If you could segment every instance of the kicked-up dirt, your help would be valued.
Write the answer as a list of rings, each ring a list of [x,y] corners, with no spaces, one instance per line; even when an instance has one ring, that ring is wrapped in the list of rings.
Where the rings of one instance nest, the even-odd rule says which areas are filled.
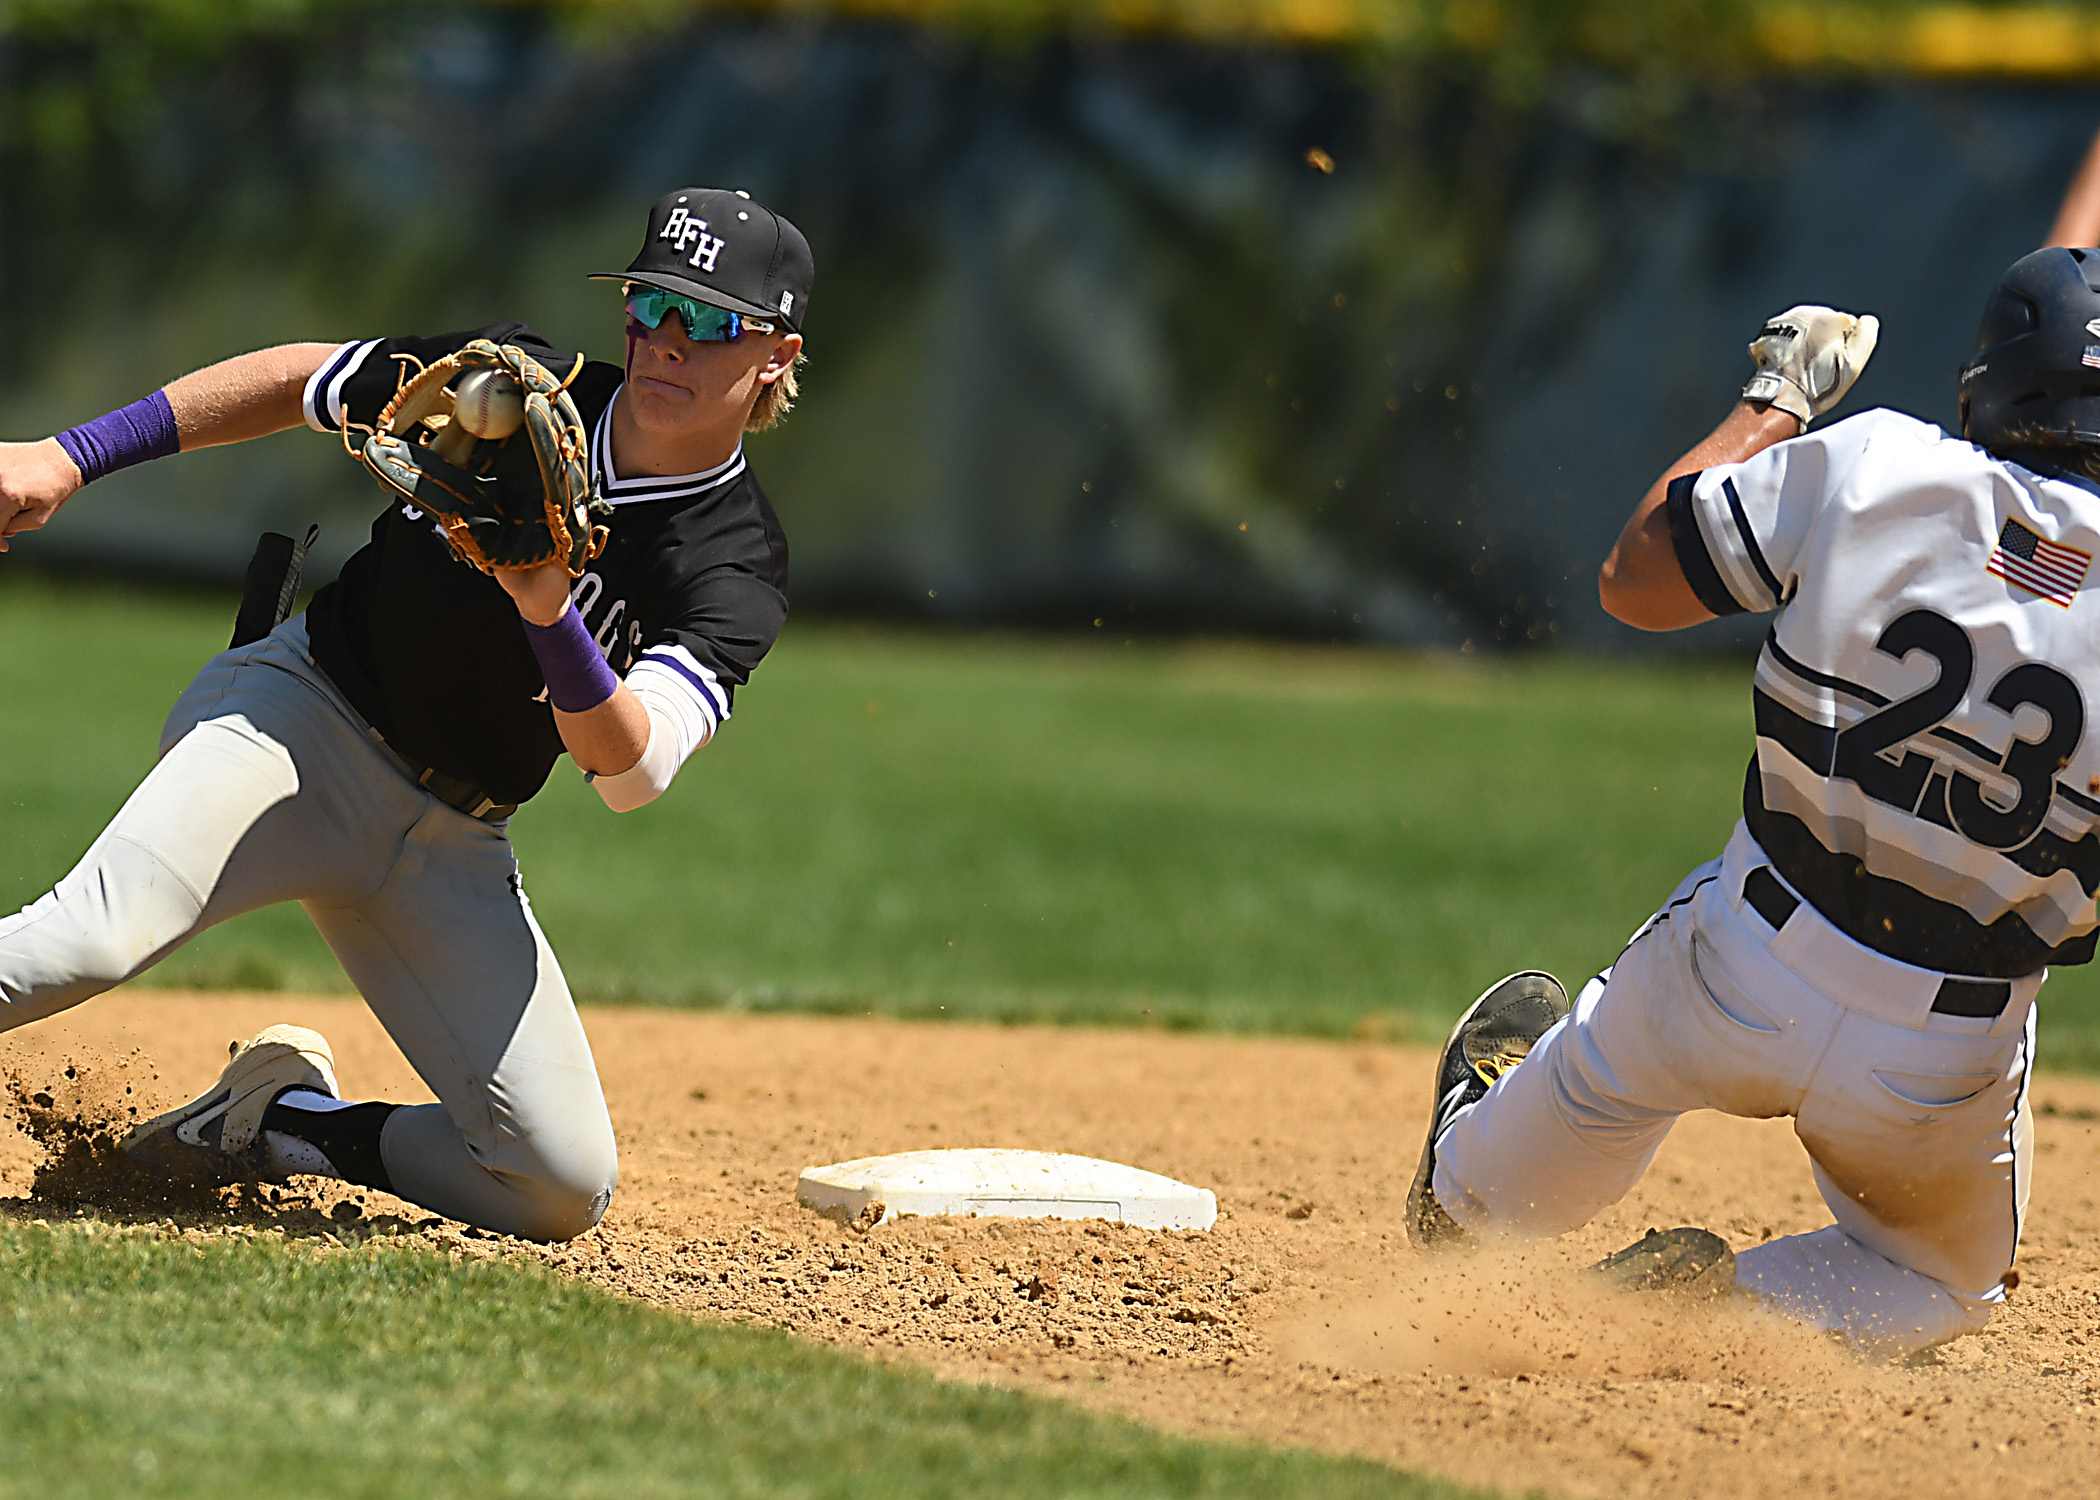
[[[162,1187],[111,1168],[110,1143],[128,1121],[198,1091],[217,1073],[230,1040],[286,1019],[330,1035],[348,1094],[413,1101],[429,1097],[360,1004],[338,999],[123,991],[0,1041],[20,1134],[0,1135],[0,1190],[18,1215],[173,1219],[193,1233],[396,1234],[465,1254],[528,1254],[622,1295],[694,1315],[755,1321],[955,1376],[1039,1389],[1177,1430],[1351,1452],[1499,1490],[1569,1496],[2038,1496],[2088,1493],[2100,1455],[2100,1082],[2046,1076],[2037,1086],[2039,1159],[2019,1285],[1993,1327],[1905,1367],[1870,1367],[1808,1333],[1733,1304],[1693,1306],[1592,1292],[1573,1271],[1656,1225],[1705,1224],[1740,1247],[1828,1222],[1788,1123],[1687,1117],[1633,1196],[1584,1232],[1522,1254],[1433,1261],[1407,1248],[1401,1212],[1428,1110],[1428,1052],[1303,1041],[598,1009],[585,1012],[622,1146],[622,1187],[603,1226],[566,1247],[533,1247],[462,1231],[392,1198],[303,1178],[290,1189]],[[1098,1222],[908,1220],[873,1228],[829,1222],[795,1205],[795,1175],[807,1165],[907,1149],[978,1145],[1055,1149],[1111,1158],[1215,1189],[1221,1218],[1210,1233],[1146,1232]]]

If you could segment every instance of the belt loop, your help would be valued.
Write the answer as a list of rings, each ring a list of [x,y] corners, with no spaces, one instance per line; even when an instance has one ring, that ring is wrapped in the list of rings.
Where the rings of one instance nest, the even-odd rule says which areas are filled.
[[[1800,905],[1800,900],[1785,888],[1768,865],[1758,865],[1746,875],[1743,887],[1743,898],[1776,932],[1784,927]]]
[[[2010,1001],[2012,988],[2009,981],[1965,978],[1950,976],[1942,980],[1931,1007],[1932,1011],[1940,1014],[1978,1019],[1995,1019],[2003,1013]]]

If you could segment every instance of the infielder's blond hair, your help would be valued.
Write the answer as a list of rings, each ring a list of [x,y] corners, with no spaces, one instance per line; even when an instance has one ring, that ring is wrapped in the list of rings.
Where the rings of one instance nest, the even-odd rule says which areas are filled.
[[[798,372],[806,359],[805,351],[798,351],[793,362],[779,378],[762,386],[745,424],[745,431],[754,433],[769,430],[778,425],[788,414],[799,395]]]

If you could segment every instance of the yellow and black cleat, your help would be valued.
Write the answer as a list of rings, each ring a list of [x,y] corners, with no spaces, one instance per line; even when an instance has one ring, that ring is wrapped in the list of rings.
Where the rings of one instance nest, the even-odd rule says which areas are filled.
[[[1436,1069],[1436,1091],[1430,1126],[1407,1204],[1407,1224],[1410,1240],[1419,1247],[1457,1243],[1465,1233],[1437,1201],[1432,1189],[1438,1139],[1463,1110],[1482,1099],[1497,1080],[1519,1064],[1551,1027],[1567,1015],[1570,1005],[1562,985],[1548,973],[1525,970],[1501,980],[1480,996],[1458,1020],[1442,1049]]]

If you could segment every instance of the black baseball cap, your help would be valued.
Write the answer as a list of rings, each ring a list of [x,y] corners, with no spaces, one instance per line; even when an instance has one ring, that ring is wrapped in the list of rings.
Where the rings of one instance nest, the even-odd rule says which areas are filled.
[[[624,272],[593,273],[590,279],[619,280],[660,288],[738,313],[779,323],[792,332],[800,332],[813,281],[813,258],[807,240],[795,226],[738,191],[692,187],[665,193],[651,208],[643,247]]]

